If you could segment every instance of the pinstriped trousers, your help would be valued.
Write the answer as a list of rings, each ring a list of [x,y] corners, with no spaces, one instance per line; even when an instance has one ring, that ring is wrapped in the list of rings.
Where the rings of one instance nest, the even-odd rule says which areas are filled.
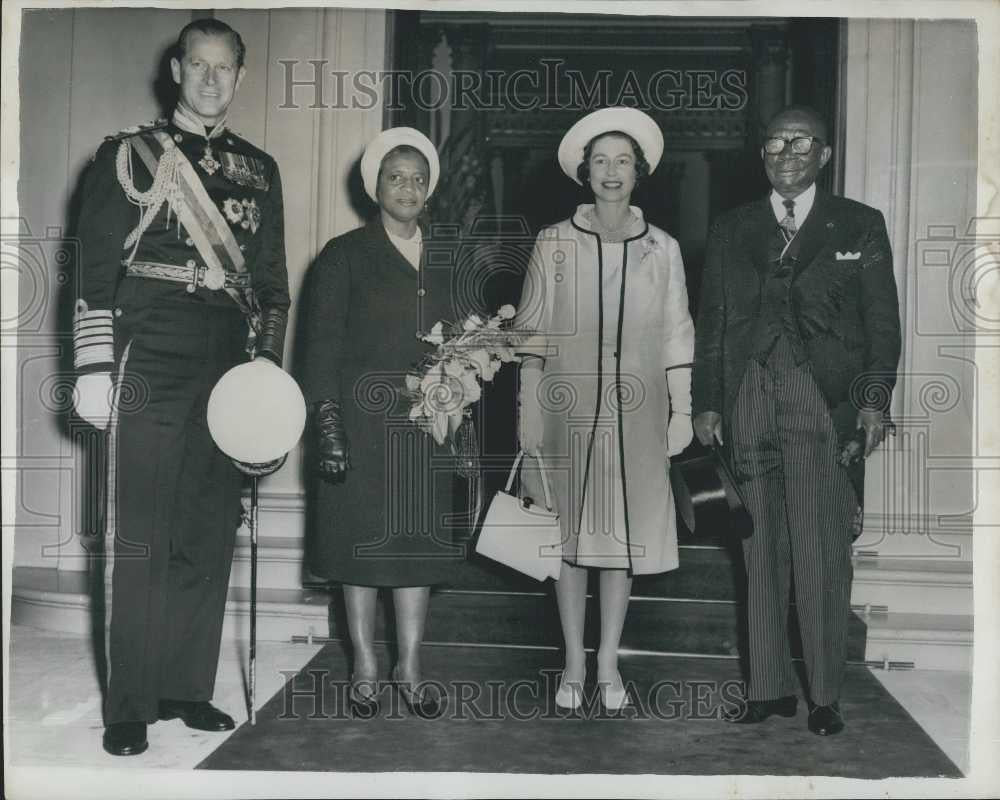
[[[852,575],[850,523],[858,502],[845,470],[837,464],[838,442],[828,408],[806,366],[796,366],[787,340],[782,335],[764,366],[754,359],[748,365],[735,403],[731,431],[734,460],[754,523],[754,534],[743,542],[747,575],[748,665],[748,700],[767,700],[797,693],[787,631],[790,578],[794,576],[796,604],[810,697],[817,705],[828,705],[838,699],[845,659]]]

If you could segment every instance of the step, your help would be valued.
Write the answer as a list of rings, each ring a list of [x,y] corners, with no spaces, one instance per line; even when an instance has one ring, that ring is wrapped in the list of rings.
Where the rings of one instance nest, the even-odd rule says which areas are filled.
[[[303,537],[294,538],[280,536],[272,537],[259,536],[257,552],[257,588],[300,589],[312,579],[304,565]],[[230,578],[230,586],[249,588],[251,581],[251,541],[249,533],[241,529],[237,536]]]
[[[637,576],[633,581],[632,596],[641,596],[734,601],[738,595],[734,576],[736,571],[730,554],[718,547],[680,546],[680,568],[656,575]],[[474,553],[466,562],[457,565],[445,588],[468,590],[511,592],[537,592],[540,585],[537,581],[499,563]],[[596,572],[591,574],[592,590],[596,590]]]
[[[973,616],[966,614],[944,614],[891,612],[863,615],[869,629],[865,653],[866,660],[872,662],[885,662],[910,663],[916,669],[950,670],[972,672]]]
[[[973,613],[973,601],[972,562],[954,559],[855,557],[852,602],[853,606],[869,606],[883,611],[919,613],[931,607],[940,613],[969,615]]]
[[[633,594],[666,597],[734,600],[739,596],[740,556],[717,545],[699,545],[680,545],[680,567],[670,572],[635,578]],[[258,536],[258,588],[299,588],[323,583],[310,574],[304,563],[303,538]],[[499,591],[534,591],[539,585],[535,580],[494,561],[473,553],[469,560],[455,565],[453,576],[448,582],[447,588]],[[241,530],[237,537],[230,586],[250,587],[251,551],[249,534]]]
[[[92,632],[95,625],[103,625],[103,619],[95,619],[92,609],[91,578],[87,573],[59,571],[51,568],[18,567],[13,570],[12,622],[46,630],[86,635]],[[262,641],[287,641],[293,636],[325,636],[329,633],[330,592],[305,589],[263,589],[258,591],[257,612],[257,636]],[[223,636],[227,638],[249,638],[250,595],[249,589],[231,588],[227,600]],[[105,586],[106,598],[110,595],[110,588]]]
[[[550,582],[532,593],[436,590],[432,598],[425,639],[429,643],[553,649],[562,645],[557,609]],[[731,657],[737,653],[738,606],[732,602],[638,597],[631,602],[621,647],[634,652],[669,653]],[[68,573],[48,568],[20,567],[14,569],[13,622],[44,629],[85,634],[102,621],[92,619],[91,578],[85,573]],[[259,589],[258,594],[258,639],[288,641],[292,636],[347,637],[341,593],[315,589]],[[243,639],[249,635],[250,592],[245,587],[230,588],[223,635]],[[865,624],[853,613],[849,623],[849,660],[864,660]],[[587,643],[593,647],[597,640],[598,603],[590,601],[587,610]],[[384,611],[379,611],[376,637],[382,641],[393,639]],[[793,643],[794,654],[801,649]]]
[[[854,553],[885,558],[894,558],[971,561],[973,556],[973,532],[971,520],[932,516],[900,515],[892,516],[865,511],[864,531],[854,544]]]
[[[556,603],[550,583],[532,593],[516,593],[456,590],[437,590],[432,597],[425,638],[429,642],[493,646],[544,647],[561,646],[562,638]],[[621,641],[622,649],[639,652],[732,656],[739,653],[739,606],[727,601],[683,600],[667,598],[632,596]],[[848,630],[848,658],[853,661],[862,661],[864,656],[865,626],[858,616],[850,614]],[[585,644],[595,648],[599,639],[599,604],[592,597],[588,599],[585,626]],[[342,604],[335,592],[332,617],[332,636],[339,639],[348,636]],[[383,610],[379,610],[375,637],[383,641],[393,640],[394,634]],[[801,651],[797,636],[792,636],[792,655],[799,658]]]

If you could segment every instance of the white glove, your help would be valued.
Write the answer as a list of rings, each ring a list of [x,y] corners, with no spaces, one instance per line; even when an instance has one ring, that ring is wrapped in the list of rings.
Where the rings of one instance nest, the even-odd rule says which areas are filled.
[[[675,413],[671,415],[667,430],[667,440],[668,456],[672,457],[682,452],[691,442],[693,438],[693,428],[691,418],[688,414]]]
[[[112,399],[113,387],[110,372],[97,372],[78,376],[73,395],[74,408],[78,416],[100,430],[105,430],[109,425],[112,408]]]
[[[693,428],[690,414],[691,410],[691,368],[686,366],[668,369],[666,374],[671,410],[671,414],[667,428],[667,440],[668,456],[672,457],[683,451],[691,442],[693,438]]]
[[[537,359],[531,359],[521,366],[520,375],[519,410],[518,424],[520,448],[530,455],[537,455],[542,445],[544,430],[541,407],[538,397],[538,388],[543,374]]]

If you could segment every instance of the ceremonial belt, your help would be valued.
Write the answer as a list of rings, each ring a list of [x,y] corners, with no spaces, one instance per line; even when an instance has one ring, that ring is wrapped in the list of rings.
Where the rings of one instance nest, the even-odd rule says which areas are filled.
[[[160,158],[167,149],[175,151],[178,180],[175,192],[171,199],[171,205],[205,263],[209,273],[217,275],[218,271],[240,273],[246,273],[245,259],[224,217],[209,196],[193,167],[169,135],[162,130],[133,136],[130,141],[151,174],[155,176]],[[260,326],[260,311],[253,290],[249,285],[243,288],[223,285],[224,289],[247,316],[254,331],[258,331]]]
[[[145,278],[184,283],[188,292],[194,292],[197,287],[204,287],[214,291],[220,289],[250,290],[252,283],[251,275],[246,272],[239,273],[218,268],[193,265],[185,266],[143,261],[133,261],[132,263],[124,262],[127,276]]]

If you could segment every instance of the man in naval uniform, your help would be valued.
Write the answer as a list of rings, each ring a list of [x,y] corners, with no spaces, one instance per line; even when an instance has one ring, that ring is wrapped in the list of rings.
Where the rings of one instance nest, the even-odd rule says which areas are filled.
[[[199,19],[181,30],[170,65],[180,95],[172,118],[122,132],[104,141],[84,179],[80,217],[81,275],[74,320],[77,414],[98,428],[109,430],[108,504],[105,561],[111,576],[111,599],[106,608],[105,751],[115,755],[134,755],[147,749],[147,723],[176,717],[197,730],[224,731],[235,727],[231,717],[211,705],[235,535],[240,522],[241,473],[213,443],[206,420],[207,398],[218,379],[230,368],[249,358],[264,357],[281,364],[289,298],[284,246],[282,190],[275,160],[227,128],[226,113],[244,76],[245,47],[239,34],[217,19]]]
[[[747,701],[728,720],[741,724],[758,724],[773,715],[796,716],[797,693],[787,634],[790,587],[792,578],[808,686],[808,729],[817,735],[834,735],[845,727],[839,698],[845,661],[852,573],[851,544],[862,500],[864,460],[882,440],[889,425],[888,412],[900,354],[900,322],[890,246],[882,213],[872,207],[818,190],[815,180],[832,155],[826,124],[813,108],[790,107],[777,114],[768,125],[761,154],[772,191],[765,197],[720,216],[709,235],[696,335],[693,381],[694,430],[702,444],[724,443],[732,456],[754,524],[754,534],[743,542],[747,576],[748,658]]]

